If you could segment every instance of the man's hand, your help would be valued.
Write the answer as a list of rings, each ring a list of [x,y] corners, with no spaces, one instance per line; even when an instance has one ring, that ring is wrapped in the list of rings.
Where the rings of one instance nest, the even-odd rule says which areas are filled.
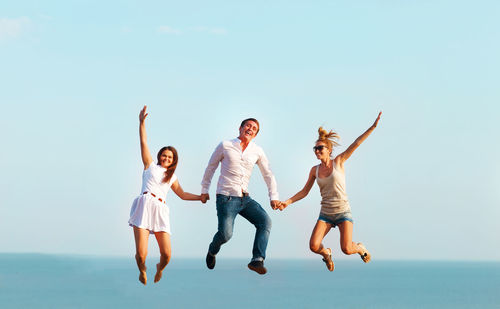
[[[271,200],[270,204],[272,208],[273,209],[275,210],[279,208],[280,205],[280,201],[278,200]]]
[[[201,194],[201,201],[202,203],[206,203],[210,198],[208,193],[203,193],[205,194]]]

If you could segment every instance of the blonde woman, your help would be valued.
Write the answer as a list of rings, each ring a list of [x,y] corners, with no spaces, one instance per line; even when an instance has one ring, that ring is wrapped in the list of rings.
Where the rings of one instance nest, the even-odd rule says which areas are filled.
[[[329,271],[334,271],[334,264],[332,260],[332,252],[330,248],[325,248],[322,243],[323,239],[331,229],[338,226],[340,234],[340,242],[342,251],[347,255],[355,254],[359,254],[364,262],[367,263],[371,260],[371,255],[362,243],[356,243],[352,241],[353,222],[351,210],[345,188],[345,176],[344,163],[370,134],[376,127],[381,116],[381,111],[373,124],[373,125],[354,141],[344,152],[339,154],[333,158],[333,147],[338,145],[339,135],[332,131],[328,132],[321,127],[318,130],[319,136],[313,148],[316,157],[320,160],[320,164],[312,167],[309,173],[309,176],[304,188],[289,199],[280,203],[279,209],[282,210],[291,204],[306,197],[313,185],[315,180],[318,184],[322,197],[320,214],[311,236],[310,241],[310,250],[315,253],[321,255]]]
[[[183,200],[201,200],[204,204],[207,199],[202,199],[200,195],[196,195],[186,192],[184,192],[178,181],[175,171],[178,160],[178,155],[176,149],[171,146],[161,148],[157,155],[157,163],[154,163],[147,144],[147,140],[145,124],[145,120],[148,115],[144,106],[139,115],[140,124],[139,129],[142,163],[143,162],[144,167],[141,193],[133,202],[130,213],[129,225],[133,227],[136,249],[136,253],[135,257],[139,271],[139,281],[146,286],[147,280],[145,261],[147,256],[148,240],[150,234],[154,234],[158,244],[161,256],[160,261],[156,266],[157,270],[154,280],[155,283],[161,279],[163,271],[170,261],[171,253],[169,213],[169,209],[165,202],[165,198],[170,188]]]

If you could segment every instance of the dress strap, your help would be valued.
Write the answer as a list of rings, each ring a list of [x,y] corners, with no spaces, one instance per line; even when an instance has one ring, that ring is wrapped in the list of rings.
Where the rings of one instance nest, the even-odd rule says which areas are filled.
[[[319,178],[319,165],[317,165],[316,168],[316,178]]]

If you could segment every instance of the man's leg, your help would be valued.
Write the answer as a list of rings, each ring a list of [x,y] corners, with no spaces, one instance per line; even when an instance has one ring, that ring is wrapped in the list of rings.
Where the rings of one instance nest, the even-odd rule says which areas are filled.
[[[244,209],[239,213],[256,227],[256,231],[252,253],[252,262],[248,265],[252,270],[256,271],[260,274],[264,274],[267,270],[263,266],[263,262],[266,256],[266,250],[272,224],[272,223],[270,218],[260,204],[249,197],[245,197],[243,204]],[[258,262],[260,263],[253,263]]]
[[[217,210],[218,224],[218,230],[209,246],[207,257],[207,264],[208,268],[212,269],[215,265],[215,256],[219,251],[221,246],[229,240],[232,236],[235,218],[238,213],[241,209],[241,199],[228,196],[221,195],[217,195],[216,206]]]

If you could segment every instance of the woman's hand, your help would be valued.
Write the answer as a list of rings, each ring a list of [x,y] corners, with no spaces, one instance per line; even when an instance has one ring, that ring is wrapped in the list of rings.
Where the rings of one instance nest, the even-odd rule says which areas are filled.
[[[377,126],[379,121],[381,117],[382,112],[379,112],[379,113],[375,121],[371,127],[370,127],[361,135],[342,153],[338,155],[335,159],[336,163],[341,165],[340,166],[342,167],[344,163],[361,144],[371,133]]]
[[[146,113],[147,106],[145,105],[141,111],[139,115],[139,119],[141,123],[143,123],[148,115],[147,111]]]
[[[284,202],[280,202],[278,209],[281,211],[285,209],[285,208],[292,203],[290,202],[292,201],[288,200]]]
[[[379,112],[379,113],[373,125],[371,126],[375,128],[376,128],[379,121],[381,117],[382,112]]]

